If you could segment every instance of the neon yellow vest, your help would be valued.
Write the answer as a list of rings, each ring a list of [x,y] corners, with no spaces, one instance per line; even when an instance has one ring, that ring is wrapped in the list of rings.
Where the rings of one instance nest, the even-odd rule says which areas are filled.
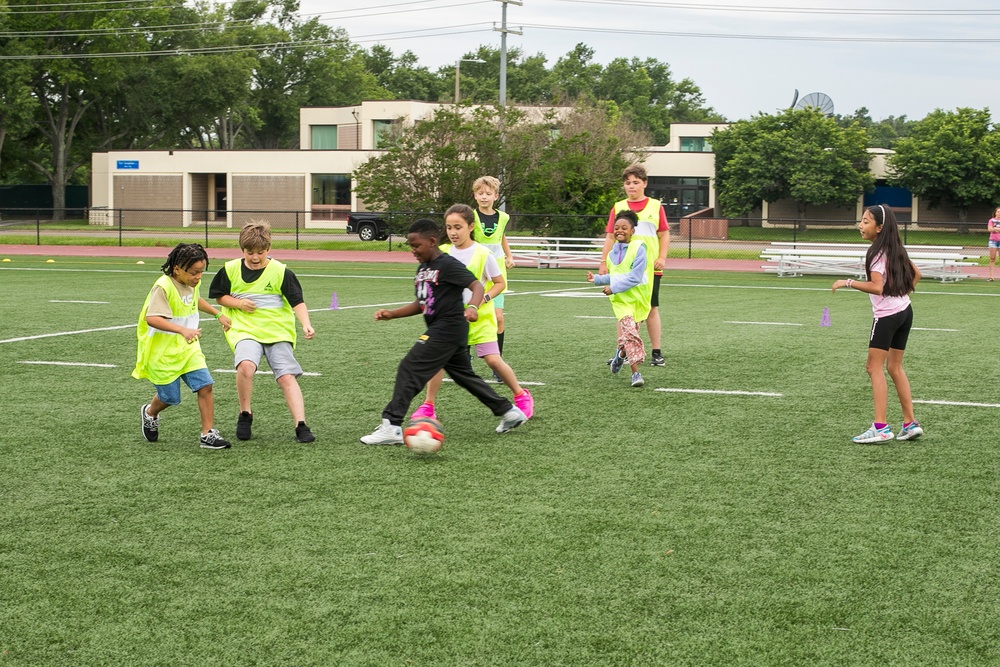
[[[623,292],[612,294],[610,298],[615,317],[619,320],[630,315],[637,322],[645,321],[651,309],[650,303],[652,290],[651,280],[647,272],[641,283]],[[639,247],[645,244],[640,238],[633,236],[622,260],[618,265],[614,263],[612,258],[615,254],[614,247],[608,256],[608,269],[610,276],[628,274],[635,262]],[[647,265],[651,264],[647,246]]]
[[[491,300],[478,307],[478,320],[469,323],[469,334],[468,341],[470,345],[498,341],[498,324],[497,324],[494,304]],[[465,266],[484,286],[484,290],[489,290],[494,284],[486,274],[487,259],[492,255],[489,250],[482,244],[474,243],[475,250],[471,262]],[[441,251],[451,255],[453,244],[445,244],[440,246]]]
[[[137,360],[132,376],[138,379],[147,378],[155,385],[168,385],[183,374],[208,367],[197,339],[189,344],[182,335],[157,329],[148,325],[146,319],[152,291],[146,297],[139,316],[137,330]],[[199,329],[198,303],[199,299],[199,287],[195,286],[191,303],[184,303],[173,281],[169,276],[164,275],[156,281],[155,285],[161,287],[165,293],[172,313],[171,322],[187,328]]]
[[[507,280],[506,256],[503,250],[502,241],[510,217],[505,211],[499,211],[498,223],[492,234],[486,233],[480,220],[478,210],[474,210],[475,223],[473,227],[473,240],[487,248],[497,261],[502,276]]]
[[[245,283],[242,278],[241,265],[244,259],[238,258],[225,263],[225,268],[231,284],[231,295],[237,298],[248,298],[256,303],[257,309],[251,314],[236,308],[223,308],[224,313],[232,320],[232,326],[226,334],[227,341],[234,350],[239,341],[250,338],[263,344],[268,344],[286,341],[295,346],[296,342],[295,317],[291,307],[281,292],[285,269],[285,265],[271,258],[258,279],[251,283]]]
[[[659,239],[657,235],[660,219],[661,202],[653,198],[648,198],[645,206],[637,215],[639,222],[634,233],[633,238],[639,237],[647,246],[647,272],[651,278],[655,273],[654,263],[659,255]],[[627,200],[621,200],[615,204],[615,213],[630,209]]]

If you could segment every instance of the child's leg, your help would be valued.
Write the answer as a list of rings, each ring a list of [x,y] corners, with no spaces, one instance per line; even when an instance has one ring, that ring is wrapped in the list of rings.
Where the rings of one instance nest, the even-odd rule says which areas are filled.
[[[296,377],[292,374],[285,374],[278,378],[277,382],[283,393],[288,408],[293,419],[293,426],[305,421],[304,406],[304,401],[302,393]]]
[[[515,396],[520,395],[524,390],[518,382],[515,374],[512,369],[499,354],[487,354],[482,358],[488,366],[501,380],[512,391]]]
[[[197,398],[201,421],[201,433],[207,433],[213,428],[214,422],[214,406],[213,385],[209,384],[197,390]]]
[[[657,350],[661,349],[662,324],[660,320],[659,310],[658,306],[653,306],[650,311],[645,323],[650,340],[652,349]]]
[[[994,278],[994,262],[1000,267],[1000,259],[997,257],[1000,256],[1000,250],[991,246],[989,249],[989,259],[988,263],[989,271],[989,278],[992,279]]]
[[[866,365],[866,370],[871,380],[874,403],[874,423],[887,423],[887,383],[884,370],[888,355],[888,351],[869,347]],[[907,383],[907,393],[910,387]]]
[[[236,384],[239,407],[241,412],[251,412],[251,406],[252,386],[254,375],[257,369],[257,365],[249,361],[242,361],[237,367],[236,380]]]
[[[457,351],[465,355],[465,362],[469,367],[471,374],[471,364],[468,358],[468,347],[464,345],[457,346],[446,340],[440,340],[440,336],[431,333],[426,340],[413,346],[398,366],[392,398],[383,410],[382,417],[394,425],[401,425],[413,399],[445,365]]]
[[[491,410],[495,416],[502,416],[513,408],[513,404],[506,399],[501,397],[483,380],[473,371],[469,357],[469,346],[461,346],[444,365],[444,369],[457,384],[468,391]]]
[[[641,336],[639,334],[638,324],[631,316],[627,316],[619,320],[618,327],[619,336],[618,342],[620,353],[628,359],[630,366],[637,366],[643,363],[645,356],[644,348]],[[633,368],[634,373],[637,368]]]
[[[444,374],[443,370],[439,370],[427,384],[426,399],[426,403],[435,404],[437,396],[444,378]]]
[[[498,345],[501,356],[503,351],[504,334],[505,330],[504,319],[504,308],[498,305],[494,310],[496,316],[498,331]]]
[[[150,402],[146,412],[149,416],[155,419],[162,411],[169,407],[169,404],[165,403],[159,398],[158,394],[154,394],[153,398]]]
[[[898,397],[900,401],[904,423],[915,421],[912,401],[911,388],[906,374],[903,368],[902,363],[904,351],[902,350],[890,348],[887,357],[887,370],[895,386]]]

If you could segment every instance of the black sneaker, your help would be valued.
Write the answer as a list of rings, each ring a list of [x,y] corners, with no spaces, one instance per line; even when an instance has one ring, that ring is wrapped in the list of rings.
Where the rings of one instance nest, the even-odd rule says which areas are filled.
[[[150,407],[149,403],[141,407],[141,429],[143,437],[147,442],[156,442],[158,439],[158,435],[159,415],[155,418],[149,416],[146,410]]]
[[[231,447],[230,443],[223,438],[218,431],[219,430],[212,428],[205,434],[200,437],[200,448],[211,449],[217,450],[229,448]]]
[[[252,433],[252,425],[253,417],[251,413],[243,411],[239,415],[236,427],[236,436],[239,440],[243,441],[251,439]]]
[[[296,437],[297,442],[304,443],[309,443],[315,441],[315,437],[304,421],[299,421],[295,429]]]
[[[651,362],[650,362],[652,366],[665,366],[665,360],[662,354],[656,353],[652,354]]]

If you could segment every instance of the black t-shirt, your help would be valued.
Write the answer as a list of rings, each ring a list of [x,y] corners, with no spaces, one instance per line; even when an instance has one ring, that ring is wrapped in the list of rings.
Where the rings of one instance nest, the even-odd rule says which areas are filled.
[[[293,308],[304,301],[301,285],[293,272],[286,267],[282,283],[281,292],[289,304]],[[209,298],[216,299],[224,295],[232,294],[232,284],[224,266],[214,277],[209,289]],[[255,270],[248,268],[245,262],[240,262],[241,277],[244,282],[250,284],[259,279],[266,267]]]
[[[468,323],[465,319],[463,292],[476,278],[463,263],[444,252],[440,256],[419,266],[414,281],[416,298],[420,304],[428,328],[444,332],[461,338],[463,342],[468,338]]]
[[[499,224],[500,212],[495,210],[493,214],[488,215],[481,212],[477,211],[477,215],[485,234],[489,235],[493,234]]]

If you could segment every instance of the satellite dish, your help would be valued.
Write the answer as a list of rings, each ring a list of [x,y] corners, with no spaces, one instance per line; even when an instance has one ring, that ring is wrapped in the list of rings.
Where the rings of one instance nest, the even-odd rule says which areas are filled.
[[[792,109],[796,108],[796,104],[798,100],[799,94],[799,93],[798,89],[795,89],[793,99],[791,104],[789,108]]]
[[[831,98],[824,93],[818,92],[808,94],[800,100],[793,107],[798,109],[815,108],[825,115],[829,116],[834,113],[834,104]]]

